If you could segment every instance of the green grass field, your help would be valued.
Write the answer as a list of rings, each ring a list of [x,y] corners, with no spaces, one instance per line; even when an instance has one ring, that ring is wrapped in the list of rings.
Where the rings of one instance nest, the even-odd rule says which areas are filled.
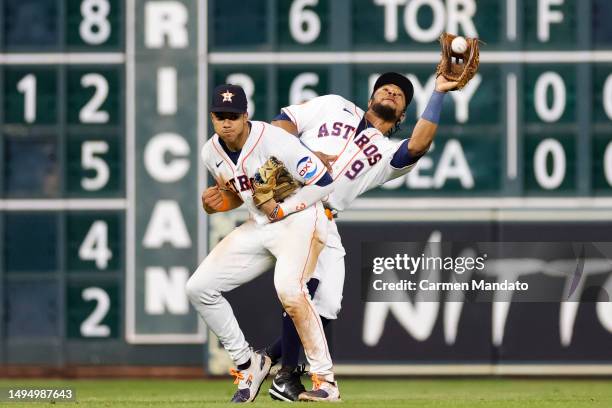
[[[499,379],[443,379],[439,380],[383,379],[370,380],[362,379],[339,379],[344,407],[366,407],[471,408],[489,407],[500,408],[612,408],[612,380],[521,380]],[[67,386],[75,388],[79,407],[223,407],[236,406],[227,402],[233,393],[234,387],[231,381],[211,380],[82,380],[66,381],[44,380],[0,380],[0,387],[19,386]],[[278,407],[287,403],[272,401],[267,392],[269,380],[263,386],[254,407]],[[58,406],[50,403],[16,403],[7,406],[26,407]]]

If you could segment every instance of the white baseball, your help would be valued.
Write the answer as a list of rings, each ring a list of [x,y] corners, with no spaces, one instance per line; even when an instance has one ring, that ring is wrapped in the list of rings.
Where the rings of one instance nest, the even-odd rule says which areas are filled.
[[[459,54],[463,54],[467,49],[467,42],[464,37],[457,37],[451,41],[451,48],[453,52]]]

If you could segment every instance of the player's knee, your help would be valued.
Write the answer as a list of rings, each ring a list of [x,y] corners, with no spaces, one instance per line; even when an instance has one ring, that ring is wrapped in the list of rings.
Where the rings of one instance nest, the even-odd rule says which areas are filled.
[[[209,280],[203,279],[198,279],[197,274],[193,274],[186,284],[186,293],[192,304],[196,304],[200,303],[205,304],[215,304],[221,296],[219,291],[215,288],[213,286]]]
[[[284,309],[290,313],[290,310],[299,306],[305,299],[304,294],[300,287],[296,285],[297,286],[290,286],[281,288],[277,288],[277,293],[280,301]]]

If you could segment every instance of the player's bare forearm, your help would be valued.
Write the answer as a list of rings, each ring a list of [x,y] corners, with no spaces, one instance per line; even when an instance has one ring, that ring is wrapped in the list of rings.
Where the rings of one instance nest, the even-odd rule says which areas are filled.
[[[408,144],[408,149],[409,153],[412,157],[424,155],[428,150],[435,136],[442,107],[443,96],[446,92],[454,90],[457,86],[457,82],[449,81],[441,75],[436,78],[435,90],[423,114],[421,119],[418,120]]]
[[[298,130],[296,126],[293,122],[285,120],[276,120],[271,122],[272,125],[281,128],[286,131],[295,136],[299,135],[298,134]]]
[[[421,156],[427,152],[435,137],[438,125],[425,119],[421,118],[416,124],[407,146],[409,153],[411,157]]]
[[[220,188],[219,186],[213,186],[205,190],[202,195],[202,204],[205,211],[209,214],[220,212],[224,212],[232,210],[241,206],[243,202],[240,197],[231,191],[224,188]]]

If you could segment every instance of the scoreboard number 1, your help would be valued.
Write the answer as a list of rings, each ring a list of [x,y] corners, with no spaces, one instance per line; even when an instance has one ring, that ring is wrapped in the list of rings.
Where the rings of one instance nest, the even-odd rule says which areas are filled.
[[[32,74],[26,74],[17,84],[17,89],[20,93],[24,94],[24,119],[26,123],[31,123],[35,122],[36,118],[36,77]]]

